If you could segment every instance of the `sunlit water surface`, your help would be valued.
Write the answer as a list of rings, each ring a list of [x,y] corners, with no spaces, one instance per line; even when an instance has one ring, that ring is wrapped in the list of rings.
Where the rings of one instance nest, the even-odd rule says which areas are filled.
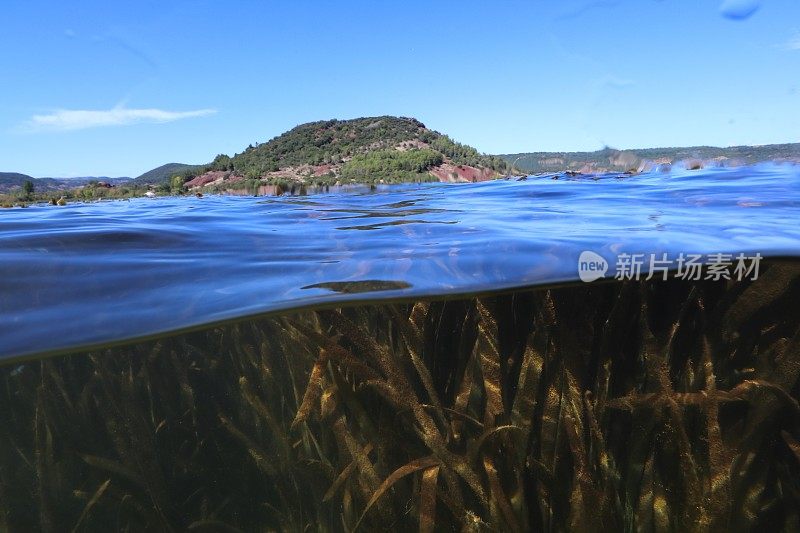
[[[577,280],[577,258],[584,249],[598,252],[612,264],[619,253],[760,253],[765,256],[799,256],[800,248],[800,166],[770,164],[744,168],[659,172],[635,176],[557,177],[545,176],[462,185],[438,184],[395,186],[307,196],[257,197],[218,196],[146,199],[0,210],[0,356],[6,358],[68,350],[149,336],[267,312],[336,302],[374,300],[482,292]]]

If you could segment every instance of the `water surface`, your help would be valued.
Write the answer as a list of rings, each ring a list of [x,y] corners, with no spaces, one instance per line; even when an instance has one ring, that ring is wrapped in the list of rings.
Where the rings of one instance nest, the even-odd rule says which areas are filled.
[[[579,252],[592,249],[613,262],[616,253],[677,253],[758,252],[765,256],[800,256],[800,167],[772,164],[749,167],[586,177],[544,176],[462,185],[434,184],[391,186],[342,194],[269,197],[218,196],[146,199],[2,210],[0,218],[0,356],[7,358],[74,349],[154,335],[272,311],[337,302],[477,293],[575,280]]]

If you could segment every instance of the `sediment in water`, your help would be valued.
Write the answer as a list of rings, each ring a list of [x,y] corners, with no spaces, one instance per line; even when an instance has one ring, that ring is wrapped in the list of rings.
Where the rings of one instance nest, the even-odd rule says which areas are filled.
[[[323,310],[257,320],[130,346],[0,367],[0,530],[98,530],[387,530],[582,530],[701,531],[800,528],[800,306],[800,265],[774,261],[752,282],[633,281],[528,290],[486,297]]]

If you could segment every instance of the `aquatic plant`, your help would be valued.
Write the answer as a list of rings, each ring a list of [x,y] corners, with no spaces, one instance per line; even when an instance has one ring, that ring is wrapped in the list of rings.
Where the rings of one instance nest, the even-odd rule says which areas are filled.
[[[755,282],[629,282],[540,289],[483,297],[319,310],[251,321],[129,346],[11,365],[0,368],[0,529],[14,531],[140,529],[229,531],[494,530],[656,530],[700,531],[798,528],[800,503],[800,310],[792,304],[800,295],[800,267],[773,262]]]

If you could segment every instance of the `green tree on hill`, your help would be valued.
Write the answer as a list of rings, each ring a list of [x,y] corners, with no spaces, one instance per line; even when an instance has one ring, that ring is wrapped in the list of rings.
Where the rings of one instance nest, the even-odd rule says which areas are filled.
[[[30,180],[26,180],[23,185],[23,193],[26,199],[27,198],[31,198],[34,192],[35,188],[34,183]]]
[[[341,178],[364,182],[373,182],[383,180],[388,182],[401,181],[423,181],[427,180],[426,172],[432,167],[439,165],[443,162],[443,155],[437,151],[426,149],[418,149],[403,151],[392,149],[386,149],[354,155],[341,169]]]
[[[183,176],[179,174],[172,176],[170,183],[171,192],[176,193],[183,192],[184,186],[185,181]]]

